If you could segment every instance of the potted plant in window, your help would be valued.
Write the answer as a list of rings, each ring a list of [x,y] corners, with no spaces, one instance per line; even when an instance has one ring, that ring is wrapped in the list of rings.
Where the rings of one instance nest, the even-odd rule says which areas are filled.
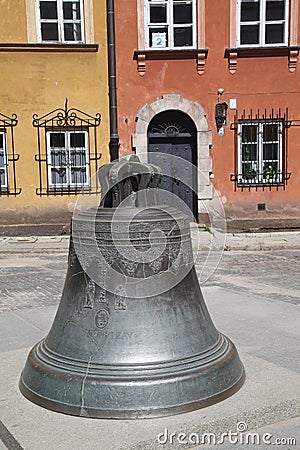
[[[270,181],[274,181],[277,177],[277,170],[271,165],[269,165],[264,167],[263,175],[265,180]]]

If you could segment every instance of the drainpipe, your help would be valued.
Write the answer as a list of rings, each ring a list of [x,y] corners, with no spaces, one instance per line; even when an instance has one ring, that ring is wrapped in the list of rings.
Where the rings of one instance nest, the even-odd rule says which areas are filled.
[[[109,91],[109,104],[110,126],[110,140],[109,145],[110,157],[111,161],[119,158],[119,140],[118,129],[117,106],[116,81],[116,65],[115,42],[115,34],[114,11],[114,0],[107,0],[106,4],[107,6],[107,28],[108,50],[108,69]]]

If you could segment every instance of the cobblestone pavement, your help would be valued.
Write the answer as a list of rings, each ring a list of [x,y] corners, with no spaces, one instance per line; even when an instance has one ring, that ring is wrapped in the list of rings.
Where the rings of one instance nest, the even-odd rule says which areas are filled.
[[[300,262],[300,250],[275,250],[271,251],[234,251],[224,252],[220,261],[214,272],[203,286],[220,286],[241,293],[258,296],[262,296],[267,299],[281,301],[296,304],[300,304],[300,278],[299,274]],[[0,258],[0,280],[1,286],[0,313],[11,310],[42,307],[58,304],[61,296],[67,268],[67,252],[53,254],[49,253],[9,254],[1,253]],[[196,266],[199,272],[201,268],[201,260],[204,255],[199,252]]]
[[[300,250],[276,250],[271,251],[236,251],[224,252],[217,268],[205,285],[216,285],[230,289],[238,290],[239,293],[244,292],[248,294],[257,296],[262,295],[266,298],[287,302],[294,304],[300,304]]]
[[[41,307],[58,304],[62,292],[67,266],[67,254],[46,254],[42,255],[38,254],[0,254],[0,281],[1,285],[0,308],[0,313],[12,310]]]

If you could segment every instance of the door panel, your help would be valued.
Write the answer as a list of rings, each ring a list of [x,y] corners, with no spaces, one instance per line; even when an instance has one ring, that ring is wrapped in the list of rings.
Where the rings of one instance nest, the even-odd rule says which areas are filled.
[[[165,138],[150,138],[148,147],[149,155],[149,162],[160,166],[164,174],[160,186],[162,190],[159,197],[160,203],[168,205],[179,208],[177,197],[182,199],[197,218],[195,205],[196,201],[197,171],[193,169],[192,162],[193,158],[192,139],[179,137],[171,139],[167,137]],[[171,197],[164,193],[164,190],[173,193],[175,197]],[[168,155],[178,156],[183,159],[170,158]]]

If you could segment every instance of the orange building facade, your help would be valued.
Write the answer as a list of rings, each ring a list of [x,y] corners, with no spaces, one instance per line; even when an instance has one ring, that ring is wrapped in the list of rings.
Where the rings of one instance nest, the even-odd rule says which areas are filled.
[[[224,208],[228,228],[240,230],[259,229],[278,229],[299,227],[300,211],[299,140],[300,126],[299,27],[299,0],[253,1],[183,0],[120,0],[115,3],[118,121],[121,154],[133,151],[137,154],[173,154],[197,166],[198,174],[191,183],[188,204],[196,216],[205,215],[206,207],[218,195]],[[169,175],[181,167],[165,167]]]

